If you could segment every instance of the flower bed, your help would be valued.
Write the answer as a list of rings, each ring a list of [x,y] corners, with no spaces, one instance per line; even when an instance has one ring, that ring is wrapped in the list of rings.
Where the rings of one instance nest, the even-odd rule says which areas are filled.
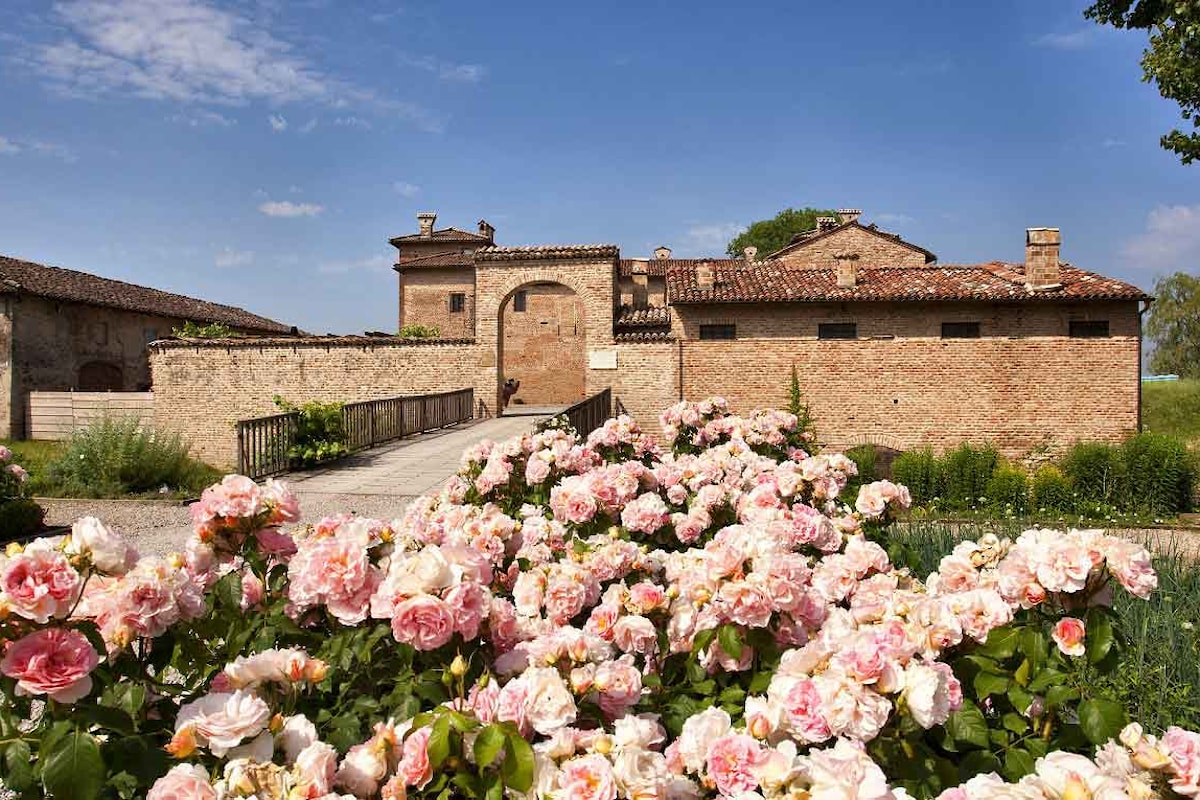
[[[1141,731],[1092,679],[1118,665],[1122,633],[1109,608],[1114,590],[1145,598],[1157,585],[1147,551],[1096,531],[1028,531],[1012,541],[988,537],[956,546],[925,581],[891,565],[884,530],[908,491],[885,481],[862,486],[851,507],[837,499],[855,468],[843,455],[812,455],[791,414],[769,411],[738,418],[713,400],[669,408],[660,445],[625,418],[612,419],[582,442],[559,429],[472,448],[440,496],[420,499],[393,523],[341,516],[299,530],[297,503],[282,484],[228,476],[193,507],[195,533],[181,556],[143,558],[96,519],[79,520],[68,537],[11,549],[0,566],[3,638],[0,762],[6,787],[28,797],[271,798],[535,797],[568,800],[732,798],[1042,797],[1064,800],[1200,791],[1200,736],[1174,727],[1158,739]]]

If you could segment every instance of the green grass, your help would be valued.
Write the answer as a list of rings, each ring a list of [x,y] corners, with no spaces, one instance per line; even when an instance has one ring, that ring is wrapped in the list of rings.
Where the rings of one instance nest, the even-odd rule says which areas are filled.
[[[1193,448],[1200,447],[1200,380],[1193,379],[1174,382],[1148,382],[1142,384],[1143,398],[1143,423],[1146,429],[1153,432],[1175,435],[1188,441]]]
[[[1130,716],[1154,733],[1176,724],[1193,730],[1200,726],[1200,563],[1177,552],[1157,552],[1153,561],[1159,577],[1159,587],[1145,602],[1116,589],[1113,606],[1118,613],[1123,633],[1128,637],[1123,650],[1121,667],[1111,679],[1112,690],[1129,710]],[[918,521],[897,526],[890,539],[905,546],[907,564],[924,580],[958,541],[976,539],[988,532],[1013,538],[1024,528],[1020,523],[1009,521],[980,522],[955,525],[934,521]]]
[[[63,442],[47,441],[32,441],[0,440],[2,444],[13,452],[13,461],[27,470],[30,474],[28,486],[29,493],[35,495],[45,495],[53,486],[48,479],[48,466],[61,455],[64,449]]]

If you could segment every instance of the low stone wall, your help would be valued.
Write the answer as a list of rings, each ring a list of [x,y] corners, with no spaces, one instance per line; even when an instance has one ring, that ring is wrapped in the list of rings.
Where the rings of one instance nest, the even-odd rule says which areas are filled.
[[[312,400],[352,402],[406,394],[422,394],[474,387],[479,365],[479,349],[470,341],[416,342],[391,338],[333,337],[309,337],[300,339],[170,340],[153,343],[150,350],[157,425],[184,434],[198,456],[220,468],[233,468],[237,459],[235,425],[238,420],[277,413],[272,397],[278,394],[294,404]]]

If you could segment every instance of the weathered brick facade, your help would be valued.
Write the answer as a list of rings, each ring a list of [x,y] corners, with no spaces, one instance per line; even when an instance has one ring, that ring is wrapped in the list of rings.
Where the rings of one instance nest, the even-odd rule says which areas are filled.
[[[776,256],[777,260],[791,268],[831,268],[835,263],[837,254],[854,253],[863,265],[886,265],[894,267],[919,267],[934,259],[933,254],[890,235],[853,222],[824,233],[818,234],[782,249]]]
[[[503,309],[503,377],[519,381],[519,389],[510,401],[510,405],[570,405],[585,397],[585,378],[587,361],[583,303],[572,290],[558,284],[531,285],[520,304],[515,294]]]

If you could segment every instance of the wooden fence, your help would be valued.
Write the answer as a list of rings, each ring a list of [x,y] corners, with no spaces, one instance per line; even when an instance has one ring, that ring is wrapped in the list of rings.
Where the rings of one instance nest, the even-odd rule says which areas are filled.
[[[611,417],[611,389],[607,388],[567,408],[562,414],[567,418],[580,437],[584,439],[594,430],[600,426]]]
[[[154,411],[154,396],[152,392],[52,392],[37,391],[29,393],[26,417],[26,434],[28,439],[59,440],[68,438],[75,430],[85,427],[93,421],[103,418],[116,418],[135,417],[148,424],[153,423]]]

